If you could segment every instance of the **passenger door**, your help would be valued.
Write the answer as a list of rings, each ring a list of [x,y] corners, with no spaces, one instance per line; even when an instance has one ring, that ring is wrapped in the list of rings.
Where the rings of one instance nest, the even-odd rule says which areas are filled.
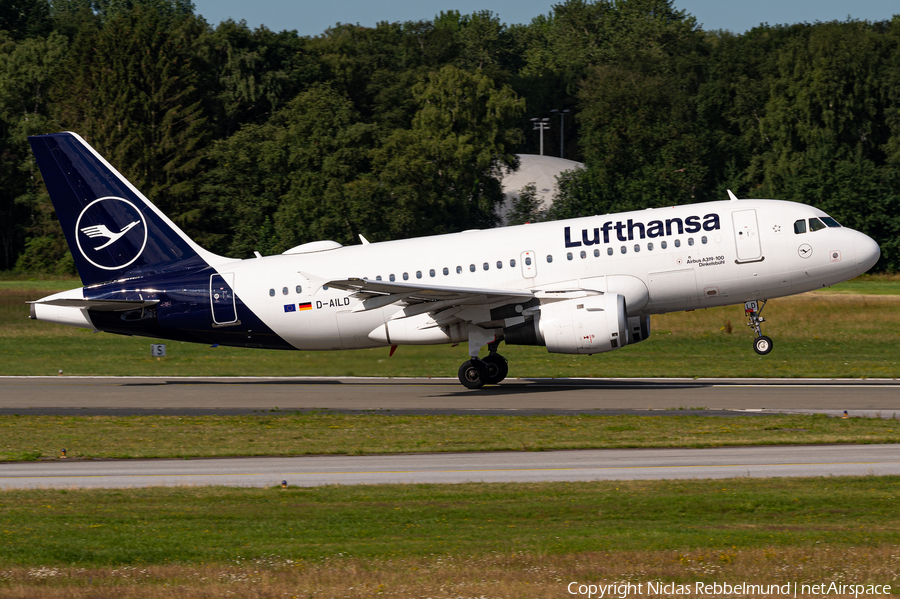
[[[733,212],[733,220],[737,259],[737,263],[762,261],[762,257],[756,211],[755,209],[748,209]]]

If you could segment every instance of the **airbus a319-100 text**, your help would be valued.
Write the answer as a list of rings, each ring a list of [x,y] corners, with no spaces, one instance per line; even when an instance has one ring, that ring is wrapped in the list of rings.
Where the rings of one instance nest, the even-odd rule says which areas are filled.
[[[754,350],[761,355],[772,350],[772,340],[762,334],[760,312],[767,299],[801,293],[845,281],[871,268],[879,258],[880,248],[869,236],[842,226],[819,209],[803,204],[773,200],[739,200],[729,191],[730,200],[395,241],[344,246],[330,240],[296,246],[279,255],[240,259],[218,256],[198,246],[77,134],[59,133],[28,138],[85,287],[52,295],[31,303],[32,318],[114,333],[210,344],[270,349],[335,350],[411,345],[468,343],[469,357],[459,369],[459,380],[470,389],[500,382],[508,373],[508,362],[497,352],[499,343],[545,346],[550,353],[598,354],[648,339],[652,314],[743,303],[755,335]]]

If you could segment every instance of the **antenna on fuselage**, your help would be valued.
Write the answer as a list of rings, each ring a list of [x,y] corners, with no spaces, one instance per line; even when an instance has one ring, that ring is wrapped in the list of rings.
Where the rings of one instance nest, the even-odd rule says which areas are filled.
[[[728,195],[731,201],[740,201],[730,189],[728,190],[727,191]]]

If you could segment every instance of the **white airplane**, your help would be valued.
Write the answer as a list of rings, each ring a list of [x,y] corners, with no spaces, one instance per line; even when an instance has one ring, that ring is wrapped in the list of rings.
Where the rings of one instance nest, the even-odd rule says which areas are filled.
[[[552,353],[593,354],[615,350],[649,337],[650,315],[742,303],[755,335],[754,350],[761,355],[772,350],[772,340],[762,334],[760,312],[768,299],[801,293],[845,281],[870,269],[880,257],[879,247],[868,235],[843,227],[822,211],[804,204],[772,200],[739,200],[729,191],[729,200],[386,242],[343,247],[334,241],[309,242],[277,255],[240,260],[216,255],[200,248],[76,133],[59,133],[29,139],[85,287],[48,296],[31,304],[31,318],[108,332],[210,344],[273,349],[334,350],[413,345],[468,343],[469,358],[458,371],[460,382],[470,389],[501,382],[508,372],[507,361],[497,353],[499,343],[545,346]],[[88,240],[99,235],[111,240],[97,249]],[[485,345],[489,354],[478,358]]]

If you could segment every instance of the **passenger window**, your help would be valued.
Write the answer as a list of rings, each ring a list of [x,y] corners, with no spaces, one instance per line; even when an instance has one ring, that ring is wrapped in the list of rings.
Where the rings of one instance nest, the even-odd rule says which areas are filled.
[[[634,252],[636,253],[640,251],[640,246],[639,244],[635,244],[634,247]]]
[[[457,266],[456,268],[456,272],[457,274],[461,274],[462,272],[462,268],[461,266]]]
[[[661,241],[661,249],[667,249],[667,242],[665,241]]]
[[[652,251],[654,248],[654,244],[651,242],[647,244],[647,247],[648,251]]]
[[[795,234],[802,234],[806,233],[806,222],[803,218],[794,222],[794,230]]]
[[[612,256],[614,252],[612,247],[608,247],[607,250],[607,254],[610,256]]]
[[[627,253],[627,249],[626,246],[621,246],[620,250],[621,254],[625,254]]]
[[[405,281],[409,279],[409,277],[408,272],[404,272],[402,276],[403,280]]]
[[[573,258],[573,254],[570,252],[568,252],[567,254],[567,258],[570,262]]]
[[[842,226],[834,219],[830,217],[821,217],[821,221],[831,228],[838,228]]]
[[[587,253],[585,251],[581,251],[580,253],[580,257],[583,259],[585,259],[587,257]]]
[[[275,289],[273,288],[272,287],[269,291],[270,298],[275,296]]]
[[[434,269],[430,269],[429,272],[430,277],[435,277],[436,275],[436,273]]]
[[[600,250],[598,249],[594,249],[593,255],[595,256],[593,257],[599,257],[600,255]]]
[[[485,262],[484,264],[483,262],[483,270],[488,271],[489,269],[489,263]]]
[[[694,244],[694,239],[692,238],[688,238],[688,244],[689,246],[693,246]]]
[[[676,239],[675,241],[674,239],[674,245],[676,248],[681,246],[681,244],[680,239]]]
[[[548,263],[552,263],[553,259],[552,255],[547,255],[547,259],[546,257]]]
[[[470,264],[469,270],[474,273],[476,271],[476,267],[474,264]]]
[[[301,285],[297,285],[295,289],[297,294],[301,294],[302,292],[302,287]]]
[[[416,277],[417,279],[421,279],[422,277],[422,271],[417,271],[416,273]]]
[[[445,276],[449,275],[449,269],[446,267],[444,267],[442,271]]]
[[[382,279],[381,275],[377,275],[376,277],[376,281],[382,281]]]
[[[811,233],[825,228],[827,227],[817,218],[809,218],[809,226]]]
[[[702,236],[701,239],[701,243],[703,244],[707,244],[708,240],[706,236]]]
[[[526,256],[525,261],[526,266],[531,266],[532,262],[532,260],[530,256]]]
[[[510,267],[514,267],[516,266],[516,262],[515,259],[511,259],[510,262]]]
[[[502,269],[503,265],[502,261],[497,261],[496,265],[497,269]]]
[[[282,291],[283,295],[288,295],[289,292],[288,287],[284,287]]]
[[[395,280],[395,276],[394,274],[390,274],[389,276],[389,280],[390,282],[394,282]]]

